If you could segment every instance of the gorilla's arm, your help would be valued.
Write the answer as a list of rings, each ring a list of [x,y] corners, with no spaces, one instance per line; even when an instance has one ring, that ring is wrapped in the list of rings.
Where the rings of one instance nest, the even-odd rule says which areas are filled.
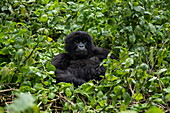
[[[55,71],[56,77],[56,82],[59,83],[60,82],[73,83],[76,87],[81,85],[86,82],[85,80],[77,78],[72,74],[68,71],[66,70],[62,70],[58,69]]]
[[[68,65],[69,67],[70,60],[70,56],[66,53],[61,53],[57,55],[56,55],[52,61],[52,66],[53,64],[56,68],[55,74],[56,76],[56,81],[57,83],[62,82],[72,83],[76,86],[78,86],[86,82],[87,81],[85,81],[82,79],[77,78],[72,74],[68,71],[67,70]]]
[[[108,54],[109,54],[110,50],[98,47],[94,47],[94,50],[93,51],[96,56],[102,61],[104,59],[106,59]],[[112,59],[118,59],[118,58],[112,55],[109,57]]]
[[[51,64],[55,66],[55,67],[61,69],[65,69],[69,64],[70,59],[69,61],[70,58],[69,55],[66,53],[61,53],[57,55],[53,58],[53,59]]]

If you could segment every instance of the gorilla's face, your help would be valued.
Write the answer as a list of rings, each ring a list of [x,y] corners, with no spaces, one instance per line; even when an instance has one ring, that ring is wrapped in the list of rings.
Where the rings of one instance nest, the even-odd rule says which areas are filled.
[[[86,57],[88,53],[87,46],[88,41],[84,39],[86,38],[82,37],[76,36],[78,37],[74,37],[73,44],[74,42],[74,52],[76,56],[82,57]]]
[[[88,57],[90,54],[92,50],[93,46],[92,40],[91,36],[86,34],[86,32],[78,31],[76,32],[71,33],[73,34],[68,35],[66,39],[65,38],[66,46],[65,44],[65,49],[73,59],[77,59],[88,58]]]

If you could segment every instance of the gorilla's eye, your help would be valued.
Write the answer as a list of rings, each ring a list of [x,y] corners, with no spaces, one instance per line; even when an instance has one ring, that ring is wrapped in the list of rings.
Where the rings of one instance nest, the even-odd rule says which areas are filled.
[[[77,40],[72,41],[76,44],[77,44],[81,41]]]
[[[85,40],[80,41],[83,43],[84,43],[87,41]]]

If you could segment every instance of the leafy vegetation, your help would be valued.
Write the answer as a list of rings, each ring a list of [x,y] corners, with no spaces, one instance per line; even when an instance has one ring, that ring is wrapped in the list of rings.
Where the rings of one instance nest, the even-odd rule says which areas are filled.
[[[43,113],[58,112],[79,112],[84,113],[88,112],[92,113],[101,112],[140,113],[168,113],[170,110],[170,38],[170,5],[169,0],[91,0],[23,0],[1,0],[0,3],[0,85],[0,112],[20,113],[22,112],[26,113],[39,112]],[[107,67],[107,71],[102,81],[99,81],[95,84],[91,81],[77,88],[68,83],[62,83],[56,84],[54,72],[55,68],[51,65],[51,61],[54,56],[59,53],[64,52],[64,39],[67,34],[77,30],[86,31],[92,35],[97,46],[104,47],[112,50],[110,54],[116,55],[121,59],[118,61],[108,58],[101,64]]]

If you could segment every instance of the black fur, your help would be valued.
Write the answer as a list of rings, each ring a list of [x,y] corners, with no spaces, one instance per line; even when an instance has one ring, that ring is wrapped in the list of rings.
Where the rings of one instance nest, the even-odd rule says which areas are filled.
[[[104,75],[105,73],[105,68],[102,66],[100,66],[100,62],[101,63],[103,59],[107,58],[108,53],[110,52],[109,50],[98,47],[95,47],[92,41],[92,37],[87,33],[82,31],[75,31],[77,32],[73,32],[66,37],[65,42],[65,51],[66,49],[67,53],[61,53],[54,57],[54,58],[52,61],[52,66],[53,64],[56,68],[55,74],[57,83],[59,82],[63,82],[72,83],[76,86],[78,86],[93,79],[97,80],[101,80],[101,76],[100,78],[99,75]],[[76,46],[74,43],[78,40],[85,42],[86,42],[86,46],[85,46],[87,50],[79,53],[75,51],[77,47]]]

